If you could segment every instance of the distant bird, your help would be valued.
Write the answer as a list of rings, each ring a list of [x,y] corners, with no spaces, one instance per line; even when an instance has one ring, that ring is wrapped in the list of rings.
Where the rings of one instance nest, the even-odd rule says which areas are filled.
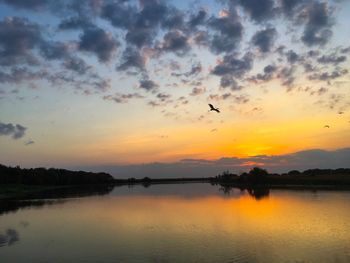
[[[325,125],[324,128],[330,128],[330,126],[329,125]]]
[[[345,113],[343,111],[339,111],[338,114],[340,114],[340,115]]]
[[[215,112],[220,113],[219,108],[215,108],[212,104],[208,104],[210,108],[209,112],[210,111],[217,111]]]

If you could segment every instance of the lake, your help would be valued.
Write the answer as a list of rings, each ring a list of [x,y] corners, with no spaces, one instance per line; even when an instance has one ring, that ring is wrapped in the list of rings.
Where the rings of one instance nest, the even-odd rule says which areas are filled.
[[[139,185],[132,187],[124,186],[77,194],[67,192],[58,194],[51,193],[28,200],[0,202],[0,262],[183,262],[260,262],[264,263],[283,262],[328,262],[350,262],[350,191],[320,191],[266,190],[258,192],[249,192],[238,189],[224,189],[204,183],[153,185],[146,187]]]

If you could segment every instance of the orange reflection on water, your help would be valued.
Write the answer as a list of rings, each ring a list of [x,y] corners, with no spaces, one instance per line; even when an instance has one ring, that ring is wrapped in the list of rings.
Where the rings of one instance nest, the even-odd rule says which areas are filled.
[[[9,226],[24,219],[28,220],[30,227],[19,229],[23,242],[17,242],[31,251],[41,251],[42,239],[46,242],[54,237],[55,245],[50,251],[53,255],[74,254],[78,251],[85,251],[77,259],[83,259],[87,250],[96,263],[104,258],[106,262],[113,262],[116,257],[121,262],[146,262],[156,262],[147,257],[156,257],[158,261],[183,262],[258,262],[266,263],[289,262],[350,262],[350,224],[349,194],[341,192],[324,192],[320,193],[284,191],[272,191],[269,196],[258,200],[246,193],[241,193],[236,188],[230,195],[224,196],[220,194],[186,197],[179,195],[150,195],[142,194],[74,199],[62,204],[47,206],[42,209],[25,209],[12,214],[2,215],[1,220],[2,226]],[[9,249],[8,257],[14,256]],[[36,239],[29,242],[31,236]],[[36,238],[38,234],[41,238]]]

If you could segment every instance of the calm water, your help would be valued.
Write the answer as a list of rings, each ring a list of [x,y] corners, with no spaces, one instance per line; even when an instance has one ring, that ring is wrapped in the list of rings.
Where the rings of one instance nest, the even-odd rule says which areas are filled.
[[[85,197],[54,198],[54,194],[44,201],[36,199],[0,204],[0,262],[175,262],[309,262],[350,262],[350,192],[270,190],[255,197],[248,193],[235,189],[224,192],[220,187],[207,184],[182,184],[177,185],[153,185],[147,188],[136,186],[132,188],[120,187],[98,191],[99,195],[89,195],[84,192]],[[71,196],[68,192],[62,196]]]

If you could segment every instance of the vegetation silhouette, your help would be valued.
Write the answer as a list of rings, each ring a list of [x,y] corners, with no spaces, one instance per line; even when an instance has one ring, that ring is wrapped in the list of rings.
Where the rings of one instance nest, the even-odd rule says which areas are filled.
[[[236,187],[245,190],[253,196],[257,198],[269,195],[266,189],[273,188],[307,188],[316,189],[320,188],[325,189],[350,189],[350,169],[341,168],[339,169],[310,169],[302,172],[295,170],[282,174],[272,174],[264,169],[257,167],[252,168],[249,172],[246,172],[239,175],[226,171],[214,177],[190,178],[159,178],[153,179],[146,177],[139,179],[134,178],[124,179],[116,179],[106,173],[96,173],[80,171],[71,171],[63,169],[45,168],[23,169],[19,167],[8,167],[0,164],[0,199],[12,199],[34,195],[38,191],[38,197],[47,196],[54,198],[58,195],[54,188],[68,188],[63,191],[80,194],[85,191],[89,195],[90,189],[86,186],[91,186],[95,192],[101,191],[103,193],[110,191],[114,186],[125,185],[132,187],[137,184],[144,186],[146,188],[154,184],[188,183],[201,182],[207,182],[213,185],[220,185],[225,193],[230,190],[224,187]]]
[[[19,166],[15,167],[8,167],[0,164],[0,184],[13,184],[36,185],[69,185],[92,184],[106,184],[114,182],[114,178],[110,175],[106,173],[95,173],[80,171],[71,171],[63,169],[56,169],[52,168],[48,169],[44,168],[32,168],[28,169],[20,168]]]
[[[350,188],[350,169],[343,168],[335,169],[311,169],[301,172],[297,170],[293,170],[287,173],[281,174],[270,174],[264,169],[258,167],[254,167],[247,173],[243,173],[240,175],[235,174],[225,171],[210,180],[212,184],[229,185],[233,185],[246,188],[253,188],[253,186],[267,186],[271,187],[276,186],[302,186],[306,187],[317,186],[322,186],[343,187]]]

